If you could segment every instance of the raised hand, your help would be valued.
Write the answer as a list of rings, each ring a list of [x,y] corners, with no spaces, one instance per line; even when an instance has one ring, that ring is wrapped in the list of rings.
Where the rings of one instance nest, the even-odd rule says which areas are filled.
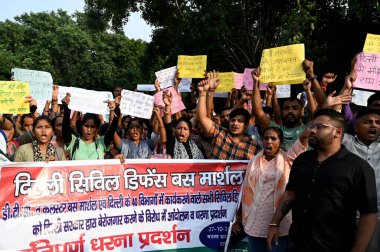
[[[261,74],[261,70],[262,71],[260,67],[256,68],[251,72],[252,79],[253,77],[254,84],[257,84],[259,82],[259,78]]]
[[[160,84],[157,78],[154,83],[155,88],[157,92],[160,92],[161,90]]]
[[[307,79],[306,78],[303,82],[303,87],[304,91],[310,91],[311,89],[311,82]]]
[[[340,106],[344,104],[348,104],[351,101],[352,97],[352,96],[347,94],[343,95],[334,96],[334,94],[337,92],[335,91],[334,91],[327,96],[323,107],[327,107],[331,108],[336,106]]]
[[[67,105],[69,105],[71,97],[71,94],[70,93],[66,93],[66,95],[62,100],[62,104]]]
[[[327,73],[323,75],[322,79],[322,83],[330,84],[331,83],[335,81],[337,77],[338,76],[334,73]]]
[[[117,96],[114,100],[116,106],[119,106],[121,101],[121,96]]]
[[[345,80],[344,85],[346,89],[351,90],[353,86],[353,82],[355,82],[356,78],[356,73],[352,72],[352,73],[347,76],[346,76]]]
[[[29,103],[30,107],[35,106],[37,106],[37,102],[36,99],[35,99],[30,95],[28,96],[26,96],[25,99],[25,103]]]
[[[241,99],[246,102],[250,100],[251,100],[253,92],[252,90],[250,91],[245,91],[242,96]]]
[[[199,82],[198,85],[198,91],[201,92],[207,92],[209,90],[210,86],[210,84],[208,80],[203,80]]]
[[[105,100],[104,103],[107,103],[108,107],[110,111],[114,111],[116,107],[116,105],[114,101],[110,100]]]
[[[314,72],[313,65],[314,67],[314,62],[306,59],[302,62],[302,66],[304,71],[308,77],[314,77]]]
[[[57,85],[53,85],[52,100],[53,101],[57,101],[58,97],[59,86]]]
[[[210,72],[209,72],[207,76],[208,76],[209,86],[209,91],[214,92],[215,92],[216,89],[219,84],[220,80],[219,79],[219,72],[216,72],[215,70]]]
[[[179,78],[179,72],[177,71],[175,75],[174,82],[174,88],[177,89],[177,86],[178,88],[180,81],[181,83],[181,78]]]
[[[276,93],[276,86],[271,83],[269,83],[266,88],[267,94],[271,96],[274,96]]]
[[[236,88],[232,88],[231,91],[231,99],[236,100],[238,99],[238,90]]]
[[[170,106],[172,102],[173,98],[173,95],[167,90],[166,89],[163,93],[163,101],[165,105],[166,106]]]
[[[153,111],[157,118],[161,118],[161,108],[157,106],[154,106],[154,107]]]

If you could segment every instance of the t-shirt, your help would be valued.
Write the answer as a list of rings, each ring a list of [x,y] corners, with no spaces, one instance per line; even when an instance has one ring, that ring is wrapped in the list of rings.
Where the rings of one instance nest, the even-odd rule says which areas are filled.
[[[303,124],[293,128],[287,128],[286,126],[277,124],[275,122],[271,121],[270,123],[270,127],[274,126],[280,128],[283,132],[284,141],[283,142],[281,145],[281,148],[286,151],[288,151],[290,148],[295,142],[299,137],[307,126]]]
[[[106,152],[109,150],[110,146],[106,146],[104,142],[104,136],[102,136],[96,139],[95,142],[89,143],[91,144],[86,144],[83,140],[79,138],[79,145],[77,149],[75,151],[73,156],[71,156],[77,137],[73,135],[70,143],[69,146],[65,146],[65,150],[69,151],[71,159],[72,160],[103,160]]]

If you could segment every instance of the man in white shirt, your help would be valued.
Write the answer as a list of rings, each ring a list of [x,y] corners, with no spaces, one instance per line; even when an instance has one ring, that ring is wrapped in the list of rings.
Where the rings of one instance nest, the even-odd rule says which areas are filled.
[[[375,174],[376,182],[378,205],[378,209],[380,209],[380,111],[375,109],[367,109],[357,115],[356,118],[355,129],[356,135],[354,136],[347,134],[345,134],[342,142],[349,151],[359,156],[368,162],[374,170]],[[370,243],[368,247],[367,252],[371,252],[378,251],[380,247],[380,214],[378,218],[375,232]]]

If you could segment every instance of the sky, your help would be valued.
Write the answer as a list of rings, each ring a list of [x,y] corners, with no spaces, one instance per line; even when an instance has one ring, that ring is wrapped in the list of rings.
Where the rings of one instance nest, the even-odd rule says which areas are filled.
[[[84,0],[0,0],[0,21],[4,21],[8,19],[12,21],[15,20],[13,18],[26,12],[29,13],[29,12],[56,11],[57,9],[61,9],[67,11],[70,15],[75,13],[75,11],[83,12],[84,6]],[[127,24],[124,27],[124,31],[126,36],[133,39],[141,39],[145,41],[150,42],[151,40],[150,36],[152,32],[152,28],[140,17],[141,13],[132,13]]]

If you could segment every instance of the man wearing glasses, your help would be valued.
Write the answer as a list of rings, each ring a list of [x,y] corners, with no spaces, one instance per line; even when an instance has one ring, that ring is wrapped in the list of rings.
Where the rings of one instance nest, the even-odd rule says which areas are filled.
[[[315,113],[314,118],[309,127],[310,131],[309,145],[315,149],[302,154],[294,161],[287,186],[272,220],[268,233],[268,244],[270,248],[275,245],[278,234],[278,227],[283,217],[291,210],[293,219],[289,234],[290,242],[288,251],[305,252],[316,251],[365,251],[375,228],[377,217],[377,198],[374,171],[366,161],[348,151],[345,146],[341,144],[344,133],[345,123],[344,116],[332,109],[321,109]],[[356,211],[360,211],[360,217],[357,224]]]

